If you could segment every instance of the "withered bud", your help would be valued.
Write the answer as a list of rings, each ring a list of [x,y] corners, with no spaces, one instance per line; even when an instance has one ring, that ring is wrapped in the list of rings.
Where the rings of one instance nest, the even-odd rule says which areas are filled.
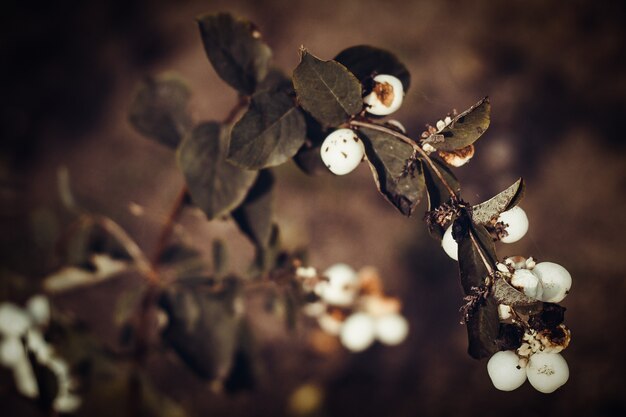
[[[459,167],[467,163],[473,156],[475,152],[474,144],[471,144],[461,149],[450,151],[439,151],[438,153],[441,158],[448,164],[455,167]]]

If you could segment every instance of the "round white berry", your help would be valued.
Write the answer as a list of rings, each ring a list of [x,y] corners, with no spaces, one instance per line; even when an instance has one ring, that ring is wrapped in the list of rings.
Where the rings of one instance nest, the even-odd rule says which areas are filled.
[[[43,295],[35,295],[28,300],[26,304],[26,308],[36,324],[41,325],[47,325],[50,319],[50,305],[47,297]]]
[[[400,314],[387,314],[376,319],[375,325],[376,337],[381,342],[388,345],[396,345],[404,341],[408,333],[409,328],[407,320]]]
[[[8,367],[12,367],[13,365],[26,357],[26,353],[23,345],[19,338],[15,337],[8,337],[0,340],[0,364]]]
[[[560,265],[552,262],[540,262],[534,266],[533,272],[540,280],[543,286],[543,294],[540,299],[543,301],[557,303],[563,300],[571,289],[572,279],[570,273]]]
[[[358,288],[358,274],[348,265],[339,263],[332,266],[325,271],[323,275],[328,278],[328,281],[323,281],[317,284],[315,288],[316,294],[324,301],[329,304],[339,306],[350,306],[354,301]]]
[[[341,343],[348,349],[354,352],[362,351],[368,348],[373,342],[375,338],[375,326],[373,318],[369,315],[365,313],[355,313],[349,316],[342,326],[340,336]]]
[[[507,243],[512,243],[521,239],[527,232],[529,227],[529,223],[527,215],[521,207],[516,206],[511,209],[501,213],[497,220],[498,222],[502,222],[508,225],[506,228],[508,235],[502,238],[500,242]]]
[[[404,89],[401,81],[397,78],[391,75],[381,74],[373,78],[374,84],[371,93],[364,97],[363,100],[366,105],[366,111],[371,114],[381,116],[389,115],[399,109],[403,101],[404,93]]]
[[[458,243],[454,239],[452,235],[452,225],[447,228],[444,234],[441,243],[442,247],[448,256],[449,256],[453,259],[458,261]]]
[[[0,304],[0,332],[8,336],[21,336],[28,328],[31,324],[29,316],[19,307],[11,303],[7,302]]]
[[[363,159],[365,152],[363,144],[354,131],[350,129],[343,128],[334,131],[325,138],[320,151],[322,160],[329,170],[337,175],[344,175],[353,171],[360,163]]]
[[[569,377],[569,370],[566,360],[558,353],[545,353],[542,352],[531,355],[526,369],[529,382],[534,388],[543,393],[551,393],[566,383]]]
[[[511,391],[516,389],[522,385],[527,379],[527,372],[519,364],[520,359],[515,351],[501,351],[494,354],[489,360],[487,366],[487,370],[490,378],[495,388],[502,391]]]
[[[517,269],[513,274],[511,278],[511,285],[523,292],[529,297],[540,299],[543,293],[543,289],[542,284],[540,280],[534,273],[529,270],[525,269]]]
[[[339,335],[343,324],[340,320],[329,314],[324,314],[318,317],[318,324],[323,331],[331,335]]]

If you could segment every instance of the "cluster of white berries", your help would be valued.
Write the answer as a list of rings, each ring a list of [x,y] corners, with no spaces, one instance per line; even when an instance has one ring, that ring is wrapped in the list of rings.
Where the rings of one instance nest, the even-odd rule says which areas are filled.
[[[524,210],[520,206],[515,206],[509,210],[502,212],[497,219],[495,223],[500,223],[505,225],[506,235],[501,237],[500,241],[504,243],[514,243],[524,237],[528,230],[529,226],[528,218]],[[448,256],[455,260],[458,260],[458,244],[452,236],[452,224],[446,229],[441,242],[442,247]]]
[[[345,175],[356,169],[365,156],[365,149],[361,140],[352,129],[343,128],[334,131],[326,137],[321,147],[321,157],[323,162],[331,172],[337,175]],[[404,90],[402,83],[398,78],[387,74],[381,74],[373,77],[373,86],[370,92],[363,99],[365,106],[365,111],[376,116],[386,116],[398,110],[403,102]],[[397,121],[388,121],[395,129],[403,132],[404,128]]]
[[[540,330],[529,328],[524,331],[521,344],[517,349],[498,352],[491,357],[487,365],[488,373],[495,387],[504,391],[514,390],[523,384],[527,379],[534,388],[543,393],[551,393],[566,383],[569,377],[569,369],[567,363],[559,353],[569,345],[571,338],[570,330],[561,323],[552,329],[548,328]],[[498,271],[510,284],[528,296],[546,302],[557,303],[563,300],[571,288],[571,276],[567,270],[558,264],[550,262],[536,263],[532,257],[515,256],[508,258],[502,263],[497,264]],[[515,322],[514,311],[510,306],[500,304],[498,309],[501,322]]]
[[[0,365],[12,369],[17,390],[23,395],[29,398],[37,398],[39,394],[39,389],[34,371],[29,358],[28,353],[32,354],[37,363],[48,368],[57,377],[58,392],[52,405],[55,411],[62,413],[69,413],[75,411],[81,404],[80,398],[71,392],[76,388],[76,381],[71,377],[68,363],[56,354],[53,347],[45,341],[42,331],[48,324],[50,320],[50,306],[47,298],[42,295],[36,295],[28,300],[24,309],[10,302],[0,303]]]
[[[504,263],[498,263],[497,266],[499,273],[508,280],[511,285],[519,290],[529,297],[545,302],[559,303],[566,297],[570,290],[572,283],[572,279],[570,274],[565,268],[558,264],[551,262],[544,262],[536,263],[532,257],[527,259],[521,256],[517,256],[507,258]]]
[[[321,329],[327,333],[338,336],[343,346],[354,352],[364,351],[377,340],[386,345],[396,345],[404,341],[408,333],[409,327],[406,318],[400,314],[401,304],[398,299],[384,296],[380,277],[375,269],[366,267],[357,272],[348,265],[339,263],[330,267],[320,277],[313,267],[299,267],[295,275],[302,281],[304,289],[317,295],[319,300],[306,306],[305,313],[316,319]]]

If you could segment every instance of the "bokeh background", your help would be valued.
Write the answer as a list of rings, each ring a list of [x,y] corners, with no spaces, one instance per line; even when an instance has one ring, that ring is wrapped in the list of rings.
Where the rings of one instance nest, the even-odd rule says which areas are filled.
[[[55,189],[57,167],[67,166],[77,198],[89,209],[111,216],[128,230],[148,252],[153,248],[161,225],[183,183],[171,151],[133,132],[126,119],[134,87],[145,76],[172,70],[186,78],[194,93],[191,109],[196,120],[222,120],[237,97],[215,74],[204,54],[194,17],[204,12],[229,11],[255,21],[274,52],[274,62],[289,73],[298,63],[298,48],[303,45],[320,58],[329,59],[350,45],[369,44],[394,51],[410,70],[413,84],[397,117],[414,137],[454,108],[462,111],[487,94],[492,100],[492,127],[478,142],[475,159],[457,171],[465,199],[477,203],[510,185],[519,175],[527,179],[527,193],[522,205],[530,217],[531,231],[520,243],[499,247],[499,255],[530,255],[564,265],[574,277],[572,292],[564,302],[574,341],[564,354],[571,371],[569,383],[551,395],[540,394],[527,384],[510,394],[492,388],[484,362],[473,361],[466,353],[466,334],[457,309],[463,301],[456,266],[427,234],[419,211],[413,218],[403,218],[378,194],[366,165],[347,177],[307,177],[291,163],[277,169],[276,215],[287,248],[308,247],[310,264],[322,269],[340,260],[357,267],[374,264],[381,272],[388,293],[400,297],[412,326],[405,344],[391,348],[376,345],[360,355],[338,349],[325,355],[310,349],[305,326],[290,334],[274,317],[253,314],[265,376],[255,391],[230,396],[218,395],[167,354],[148,362],[147,367],[158,387],[196,415],[281,416],[294,412],[288,405],[293,392],[305,383],[319,387],[322,396],[317,416],[563,415],[609,416],[626,414],[625,298],[626,291],[624,190],[626,186],[626,156],[621,123],[626,113],[626,5],[620,1],[355,1],[241,0],[219,1],[114,0],[51,2],[35,7],[28,2],[3,3],[0,45],[2,84],[0,97],[2,269],[20,268],[32,280],[41,279],[47,272],[38,243],[45,239],[31,220],[58,200]],[[54,299],[57,304],[83,319],[105,343],[116,339],[112,318],[114,301],[134,281],[130,278]],[[253,250],[230,221],[206,223],[198,213],[187,212],[180,224],[199,248],[209,248],[212,238],[225,237],[231,252],[231,270],[242,271]],[[129,210],[131,202],[144,208],[139,218]]]

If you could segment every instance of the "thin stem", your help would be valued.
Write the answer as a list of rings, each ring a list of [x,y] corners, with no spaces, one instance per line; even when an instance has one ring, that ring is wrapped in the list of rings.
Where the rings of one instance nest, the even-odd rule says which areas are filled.
[[[478,252],[480,256],[482,261],[491,277],[494,277],[494,270],[491,265],[483,251],[482,247],[480,245],[477,240],[475,234],[471,231],[473,230],[469,230],[470,240],[471,238],[472,243]]]
[[[156,269],[160,258],[165,250],[168,242],[173,232],[176,221],[183,210],[186,196],[188,191],[186,186],[183,186],[179,193],[161,230],[154,253],[152,257],[152,264]]]
[[[426,161],[430,168],[444,186],[449,194],[452,200],[457,200],[457,196],[453,189],[444,178],[441,172],[426,152],[411,138],[397,131],[378,124],[356,120],[351,120],[349,125],[367,128],[389,134],[410,145],[413,149],[415,151],[420,154],[422,158]]]

